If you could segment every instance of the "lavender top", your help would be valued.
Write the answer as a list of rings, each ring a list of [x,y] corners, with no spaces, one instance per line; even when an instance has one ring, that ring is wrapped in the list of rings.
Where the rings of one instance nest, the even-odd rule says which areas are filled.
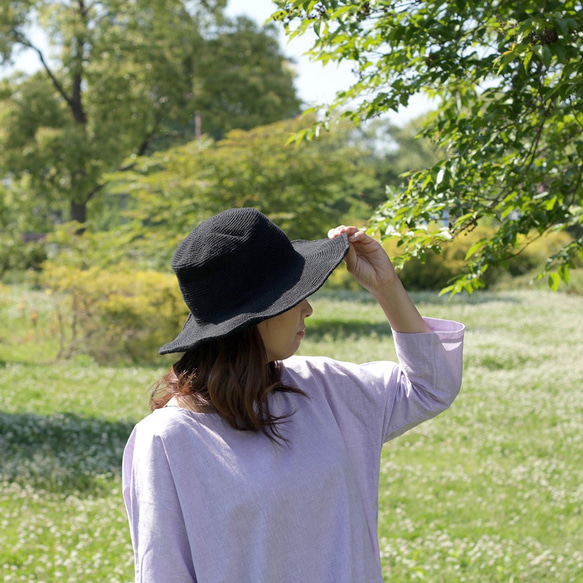
[[[283,428],[290,446],[278,446],[261,434],[235,431],[218,416],[169,407],[156,411],[136,425],[126,447],[123,463],[123,494],[128,513],[135,556],[136,582],[147,583],[373,583],[382,582],[377,533],[378,485],[382,444],[448,408],[461,386],[463,325],[450,321],[426,319],[433,332],[411,334],[393,333],[399,363],[379,362],[357,365],[324,358],[292,357],[284,362],[283,382],[302,388],[310,398],[290,393],[273,393],[272,413],[293,413]]]

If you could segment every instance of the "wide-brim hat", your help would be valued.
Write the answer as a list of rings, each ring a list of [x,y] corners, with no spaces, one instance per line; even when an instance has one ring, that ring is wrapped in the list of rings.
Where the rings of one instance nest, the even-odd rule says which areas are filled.
[[[260,212],[252,208],[239,208],[225,211],[202,222],[188,235],[175,252],[172,262],[184,300],[190,312],[183,329],[173,341],[163,346],[159,352],[163,354],[187,351],[206,341],[225,336],[255,325],[290,309],[319,289],[348,252],[349,244],[345,234],[332,239],[290,241],[283,231]]]

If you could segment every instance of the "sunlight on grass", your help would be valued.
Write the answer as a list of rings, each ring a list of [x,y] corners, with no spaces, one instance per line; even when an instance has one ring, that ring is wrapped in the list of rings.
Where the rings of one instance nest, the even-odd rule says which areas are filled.
[[[379,534],[385,580],[404,582],[583,581],[583,364],[579,356],[583,341],[581,297],[535,292],[480,293],[450,301],[427,293],[414,296],[423,315],[461,320],[467,326],[464,384],[460,396],[449,410],[384,447],[380,491]],[[120,490],[119,468],[123,446],[133,424],[147,413],[147,394],[165,367],[158,359],[152,367],[104,367],[82,356],[71,361],[54,363],[59,341],[51,311],[51,298],[19,286],[0,290],[0,384],[2,391],[0,422],[0,581],[87,582],[129,583],[133,576],[131,545]],[[354,362],[395,358],[391,335],[380,309],[365,294],[321,292],[311,299],[314,309],[301,350],[303,354],[324,354]]]

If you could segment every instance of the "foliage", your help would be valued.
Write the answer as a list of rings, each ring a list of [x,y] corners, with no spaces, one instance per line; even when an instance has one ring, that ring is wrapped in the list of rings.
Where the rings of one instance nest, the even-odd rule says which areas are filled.
[[[78,236],[79,224],[75,222],[60,224],[47,238],[50,249],[50,265],[64,266],[72,269],[83,270],[94,268],[101,270],[129,272],[133,270],[148,271],[157,268],[168,273],[172,254],[180,238],[180,234],[173,233],[164,238],[154,229],[143,228],[130,223],[125,224],[107,231],[89,229],[84,232],[82,237]]]
[[[245,18],[240,18],[232,23],[226,23],[221,29],[221,33],[207,40],[204,51],[199,52],[194,63],[195,76],[201,80],[193,96],[193,106],[201,116],[201,131],[219,140],[228,132],[235,129],[249,129],[292,117],[299,113],[300,105],[293,86],[293,70],[285,61],[281,52],[275,26],[271,24],[260,30],[254,22]]]
[[[174,276],[150,271],[109,271],[93,267],[83,270],[49,263],[45,267],[41,281],[46,288],[57,300],[56,318],[58,323],[60,346],[57,358],[66,358],[76,354],[88,354],[98,362],[106,363],[151,361],[158,348],[175,337],[186,319],[187,313]]]
[[[399,275],[406,288],[410,290],[436,290],[443,289],[462,273],[471,250],[480,241],[495,236],[494,228],[479,226],[470,232],[465,233],[439,248],[439,253],[428,252],[422,261],[416,257],[405,263]],[[496,287],[499,282],[507,277],[515,278],[519,276],[528,275],[531,282],[543,268],[544,269],[546,258],[572,242],[573,238],[565,232],[549,233],[540,239],[535,232],[526,237],[520,237],[518,242],[523,250],[509,259],[505,265],[491,265],[483,277],[483,284],[488,288]],[[392,257],[399,255],[400,249],[397,245],[395,239],[390,239],[385,242],[385,247]],[[531,243],[526,243],[527,238]]]
[[[9,189],[0,183],[0,278],[4,276],[7,271],[14,270],[40,269],[41,264],[46,258],[46,251],[43,242],[34,235],[35,228],[34,211],[30,221],[24,221],[23,208],[31,209],[26,196],[15,196],[17,189]]]
[[[12,271],[16,271],[20,272],[29,270],[40,271],[42,264],[47,259],[45,246],[42,240],[23,242],[20,233],[2,231],[0,234],[0,277],[4,277],[7,272]]]
[[[582,136],[583,114],[583,11],[579,0],[516,1],[408,0],[394,3],[363,0],[279,0],[274,20],[282,20],[291,38],[313,29],[316,38],[311,56],[323,62],[351,61],[359,77],[351,87],[339,92],[328,113],[345,106],[343,115],[360,122],[407,104],[412,95],[421,91],[438,100],[438,108],[422,132],[447,152],[447,158],[411,175],[406,188],[389,191],[389,199],[373,217],[372,226],[386,236],[397,236],[404,250],[403,259],[421,255],[423,250],[436,249],[454,236],[472,229],[482,217],[496,222],[496,234],[475,244],[465,271],[446,291],[472,291],[482,286],[485,270],[519,252],[519,238],[533,231],[542,235],[551,230],[572,230],[576,239],[548,258],[547,267],[553,289],[568,276],[576,257],[583,255],[582,225],[583,221],[583,141]],[[423,226],[447,213],[449,224],[431,231]]]
[[[400,126],[382,118],[374,120],[361,126],[357,139],[371,154],[367,162],[374,168],[375,176],[380,184],[394,188],[400,188],[406,185],[409,173],[427,168],[445,158],[445,154],[434,146],[430,140],[419,135],[420,130],[426,117],[422,116]],[[375,210],[381,203],[386,202],[387,196],[386,189],[377,188],[370,191],[365,191],[363,199]]]
[[[404,264],[399,274],[400,279],[408,290],[440,290],[449,284],[463,269],[468,252],[475,242],[492,235],[492,229],[478,227],[470,233],[449,242],[439,249],[439,254],[432,252],[427,253],[421,261],[417,256]],[[398,258],[401,250],[397,245],[395,239],[389,239],[383,245],[392,258]],[[484,282],[486,287],[495,282],[498,275],[498,270],[488,270],[487,278]]]
[[[387,582],[408,583],[416,579],[446,583],[497,581],[580,581],[583,575],[582,485],[583,481],[582,366],[572,350],[583,343],[579,316],[583,309],[583,298],[543,293],[477,293],[448,300],[429,293],[413,295],[424,315],[460,320],[467,324],[464,383],[460,396],[447,412],[398,438],[382,450],[379,525],[383,573]],[[42,307],[40,320],[47,320],[53,308],[43,292],[11,287],[0,299],[0,329],[6,342],[0,344],[0,379],[3,401],[0,416],[0,513],[0,579],[6,583],[37,581],[125,583],[133,579],[132,548],[121,496],[120,456],[132,424],[146,414],[150,386],[165,372],[162,367],[98,366],[87,359],[73,359],[64,364],[44,363],[37,349],[51,333],[22,322],[17,306],[25,295],[28,304]],[[383,313],[367,294],[322,293],[313,298],[314,314],[309,320],[301,352],[360,362],[396,357]]]
[[[300,120],[288,120],[248,130],[231,131],[224,139],[214,143],[201,140],[135,161],[135,171],[116,176],[121,180],[120,190],[131,193],[136,201],[135,209],[127,213],[130,219],[138,221],[139,229],[156,231],[167,240],[186,233],[201,220],[226,208],[252,206],[263,212],[283,228],[291,238],[318,238],[326,236],[326,228],[339,223],[346,213],[365,216],[358,194],[364,188],[379,188],[370,169],[364,166],[365,152],[350,142],[349,127],[335,135],[328,135],[315,142],[286,145],[286,140],[305,123]]]
[[[477,241],[493,236],[495,229],[480,225],[470,232],[466,233],[442,246],[439,253],[429,252],[423,259],[413,258],[402,265],[398,276],[407,289],[417,291],[421,290],[436,291],[442,289],[463,271],[468,253]],[[494,265],[484,275],[485,288],[497,290],[501,287],[510,289],[533,288],[537,275],[544,266],[547,258],[572,241],[572,237],[564,232],[550,234],[540,239],[533,233],[528,244],[523,244],[523,251],[509,259],[506,266]],[[346,270],[341,266],[335,270],[327,283],[328,289],[359,291],[360,287]],[[401,250],[395,238],[384,241],[383,246],[393,261],[398,263]],[[567,293],[583,294],[583,288],[576,283],[576,276],[568,284],[562,283],[561,290]],[[577,268],[582,266],[577,262]]]
[[[122,169],[127,158],[190,139],[195,135],[195,115],[216,134],[242,124],[271,122],[297,113],[299,105],[293,86],[293,76],[276,44],[273,29],[260,29],[243,19],[231,24],[221,17],[225,0],[147,0],[143,2],[121,2],[117,0],[98,2],[52,2],[24,0],[10,3],[0,17],[0,63],[9,62],[15,52],[26,48],[37,53],[43,68],[29,77],[17,74],[0,84],[0,149],[0,172],[16,181],[28,178],[28,187],[55,210],[82,224],[87,220],[87,205],[107,187],[102,173]],[[50,44],[50,57],[30,34],[31,30],[41,31]],[[228,46],[242,55],[236,62],[226,53]],[[237,92],[226,93],[225,88],[230,82],[238,85]]]

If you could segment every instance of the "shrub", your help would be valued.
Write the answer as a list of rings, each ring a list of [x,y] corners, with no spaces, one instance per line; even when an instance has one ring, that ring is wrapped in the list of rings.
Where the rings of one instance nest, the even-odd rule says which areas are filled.
[[[99,363],[126,362],[150,362],[160,346],[169,341],[178,333],[187,315],[187,309],[184,305],[174,276],[153,271],[140,271],[100,270],[96,268],[81,270],[72,267],[47,264],[40,281],[56,299],[56,317],[58,325],[60,345],[59,357],[65,358],[80,353],[89,354]]]
[[[424,263],[417,259],[409,260],[399,272],[399,276],[406,288],[412,291],[419,290],[436,290],[445,287],[451,278],[458,274],[465,264],[465,256],[470,247],[485,234],[484,229],[476,229],[473,233],[466,235],[461,239],[444,246],[440,254],[428,253]],[[340,289],[357,290],[361,288],[348,272],[343,264],[333,272],[326,285],[330,289]],[[390,239],[383,243],[384,248],[390,257],[398,256],[399,252],[396,239]]]
[[[543,269],[548,258],[557,252],[564,246],[572,241],[572,237],[564,231],[550,233],[539,238],[534,239],[522,252],[511,259],[508,263],[508,270],[511,276],[516,276],[522,275]]]
[[[9,233],[0,233],[0,275],[4,276],[7,271],[12,270],[24,271],[29,270],[40,271],[42,263],[47,259],[45,243],[42,239],[30,241],[25,241],[19,236],[14,236]]]
[[[457,276],[463,269],[466,263],[466,256],[471,247],[481,239],[491,237],[495,230],[485,226],[479,226],[473,231],[462,236],[443,246],[440,254],[431,253],[427,254],[425,263],[415,259],[408,262],[400,274],[402,280],[407,289],[416,290],[441,289],[447,285],[453,277]],[[524,237],[519,241],[515,255],[505,261],[498,263],[493,263],[484,274],[484,282],[487,288],[494,287],[502,280],[510,278],[518,283],[515,278],[528,274],[530,280],[543,270],[547,258],[571,241],[571,237],[565,232],[554,232],[539,238],[535,236]],[[394,243],[386,250],[390,252],[397,249]],[[532,241],[525,247],[527,241]]]
[[[466,256],[471,247],[481,239],[489,236],[492,231],[486,227],[480,226],[472,231],[466,233],[450,242],[443,245],[439,254],[431,252],[427,253],[423,262],[415,258],[407,262],[399,274],[406,288],[412,290],[438,290],[447,286],[453,278],[460,274],[466,264]],[[491,268],[484,274],[486,287],[492,284],[499,277],[498,269]],[[395,240],[390,240],[384,245],[387,251],[391,256],[399,253]]]
[[[494,235],[494,229],[480,225],[476,229],[442,246],[440,254],[428,252],[423,263],[420,259],[409,260],[399,272],[399,276],[406,288],[411,291],[424,290],[438,290],[447,286],[452,278],[457,277],[466,264],[466,256],[471,247],[481,239]],[[566,232],[548,233],[543,237],[533,239],[527,247],[505,262],[491,265],[484,275],[485,287],[493,287],[503,280],[508,287],[512,287],[512,281],[522,288],[524,276],[529,281],[544,268],[546,259],[570,241],[571,237]],[[360,289],[342,265],[331,276],[327,285],[333,289]],[[399,250],[396,239],[389,239],[383,245],[390,257],[398,256]],[[524,244],[525,238],[519,244]]]
[[[343,290],[358,291],[362,289],[361,287],[347,270],[345,264],[341,263],[334,271],[325,283],[325,289],[332,290]]]

